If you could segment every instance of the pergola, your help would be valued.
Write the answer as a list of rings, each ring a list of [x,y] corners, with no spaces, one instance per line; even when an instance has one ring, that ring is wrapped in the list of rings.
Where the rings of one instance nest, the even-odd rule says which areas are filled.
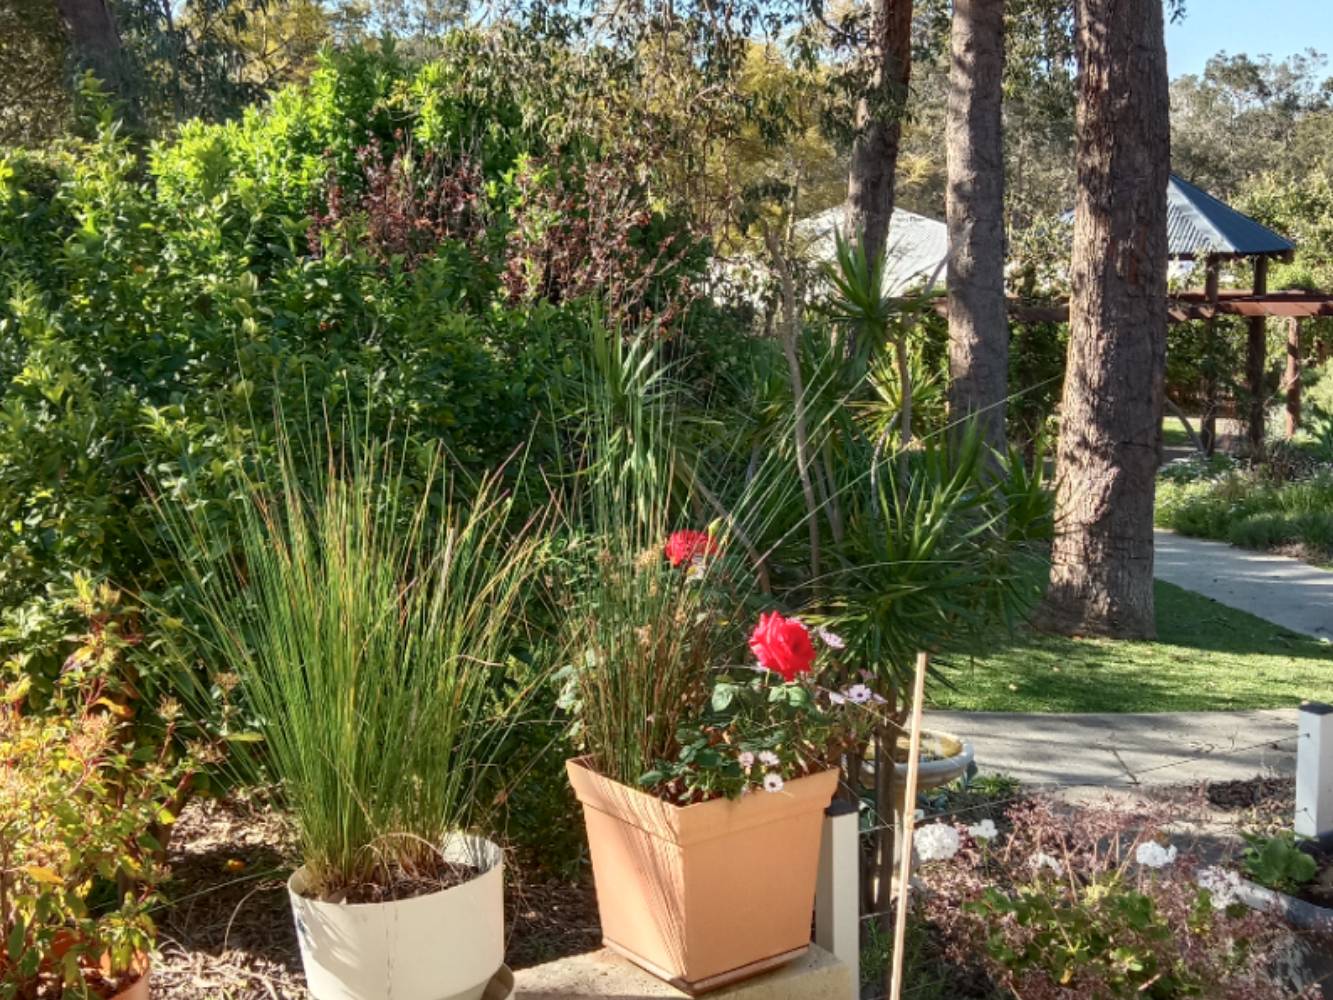
[[[1172,173],[1168,187],[1168,247],[1171,260],[1202,263],[1203,289],[1170,293],[1168,301],[1169,319],[1174,323],[1202,320],[1208,323],[1207,337],[1215,336],[1213,321],[1220,316],[1240,316],[1248,321],[1246,378],[1250,397],[1246,431],[1253,446],[1261,446],[1264,435],[1264,376],[1266,368],[1266,325],[1269,318],[1287,318],[1288,326],[1286,369],[1283,384],[1287,398],[1287,435],[1294,434],[1300,419],[1301,321],[1307,318],[1333,316],[1333,293],[1296,291],[1268,292],[1268,266],[1270,259],[1290,259],[1296,244]],[[1020,322],[1069,322],[1069,302],[1031,305],[1012,299],[1009,309],[1010,319]],[[1223,262],[1239,262],[1253,260],[1253,286],[1249,291],[1220,290],[1220,274]],[[1205,383],[1201,438],[1204,449],[1211,453],[1215,442],[1218,386],[1212,377]],[[939,299],[936,308],[947,313],[947,300]]]

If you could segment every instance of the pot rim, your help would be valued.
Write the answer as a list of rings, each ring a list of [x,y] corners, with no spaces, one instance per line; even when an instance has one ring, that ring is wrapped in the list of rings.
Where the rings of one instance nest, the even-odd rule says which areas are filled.
[[[567,765],[577,766],[602,779],[618,786],[647,801],[656,803],[681,813],[710,806],[715,806],[719,803],[735,803],[743,800],[720,796],[702,801],[681,805],[659,797],[636,787],[625,784],[602,773],[591,765],[591,755],[582,755],[566,759]],[[830,766],[792,779],[785,784],[789,786],[833,772],[841,773],[841,768]],[[781,799],[785,792],[772,793],[764,792],[765,795],[776,795]]]
[[[492,840],[482,835],[459,833],[450,836],[458,841],[470,843],[481,848],[490,862],[487,867],[461,882],[444,888],[400,899],[356,903],[342,902],[334,903],[309,895],[297,886],[309,875],[307,864],[302,863],[287,879],[286,886],[290,895],[308,905],[357,909],[365,908],[367,912],[372,908],[399,906],[421,900],[433,900],[457,891],[465,890],[493,874],[502,874],[504,867],[504,850]]]

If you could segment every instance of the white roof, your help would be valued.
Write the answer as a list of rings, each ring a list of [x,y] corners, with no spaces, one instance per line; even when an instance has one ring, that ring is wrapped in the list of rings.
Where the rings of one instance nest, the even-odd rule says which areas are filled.
[[[931,288],[945,286],[948,244],[946,223],[895,207],[889,229],[884,283],[887,294],[900,294],[929,282]],[[843,206],[839,205],[801,221],[795,228],[798,251],[811,260],[832,262],[836,260],[836,232],[843,232],[846,239]]]

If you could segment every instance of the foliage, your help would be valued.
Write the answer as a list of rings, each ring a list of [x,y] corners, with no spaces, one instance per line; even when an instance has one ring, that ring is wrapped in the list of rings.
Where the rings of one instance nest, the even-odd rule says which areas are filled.
[[[1247,845],[1242,854],[1241,866],[1247,876],[1260,884],[1276,891],[1290,893],[1314,878],[1317,870],[1317,862],[1313,856],[1301,850],[1290,830],[1271,837],[1246,835]]]
[[[732,798],[758,790],[780,792],[785,782],[837,765],[845,751],[865,740],[871,727],[875,702],[884,703],[865,683],[847,684],[849,678],[836,662],[841,640],[826,631],[819,638],[824,655],[812,654],[809,664],[791,676],[774,677],[776,667],[766,666],[761,657],[758,673],[750,667],[722,671],[713,684],[710,698],[677,733],[678,754],[674,760],[659,760],[653,770],[641,776],[638,783],[683,804],[723,795]],[[810,635],[804,623],[777,616],[785,628]],[[695,585],[707,586],[707,561],[699,563],[701,578]]]
[[[1014,455],[998,476],[992,474],[979,438],[970,427],[956,449],[933,440],[904,457],[876,459],[860,490],[848,496],[847,532],[841,550],[844,565],[832,575],[830,609],[837,631],[845,637],[850,654],[874,672],[881,686],[898,685],[910,676],[917,651],[959,652],[996,628],[1012,627],[1035,599],[1036,592],[1020,569],[1034,539],[1046,536],[1050,525],[1050,500],[1039,470],[1030,474],[1021,459]]]
[[[0,648],[23,659],[38,696],[63,662],[61,644],[77,617],[67,599],[79,573],[134,591],[168,594],[175,579],[144,489],[147,479],[209,501],[225,502],[232,474],[273,451],[272,427],[251,417],[282,401],[296,410],[316,398],[334,419],[348,411],[379,433],[395,422],[438,442],[469,470],[491,468],[528,440],[542,410],[557,408],[587,334],[590,284],[535,291],[511,303],[504,281],[528,253],[584,245],[551,239],[545,188],[582,175],[580,147],[558,154],[530,121],[547,122],[550,109],[504,69],[522,53],[469,33],[449,38],[454,60],[411,69],[392,53],[359,51],[325,59],[308,87],[283,90],[270,106],[225,126],[193,122],[142,160],[121,131],[107,124],[92,141],[70,140],[41,153],[10,150],[0,160],[0,511],[7,527],[0,549]],[[652,240],[678,233],[672,276],[639,290],[659,317],[671,308],[673,283],[688,284],[701,258],[677,259],[684,241],[643,186],[633,188],[634,213],[648,212],[647,224],[625,229],[650,261],[658,258]],[[558,221],[581,217],[580,191],[566,187]],[[692,316],[676,314],[682,346],[694,335]],[[603,254],[613,256],[616,233],[602,226]],[[540,179],[518,167],[542,153]],[[708,322],[724,328],[731,320],[711,309]],[[639,279],[620,261],[627,285]]]
[[[1176,472],[1159,483],[1156,516],[1157,524],[1187,535],[1223,540],[1242,547],[1264,549],[1299,545],[1313,560],[1328,560],[1333,557],[1333,477],[1325,467],[1315,462],[1315,474],[1288,481],[1275,481],[1266,465],[1240,469],[1230,468],[1199,478],[1185,479],[1185,472]]]
[[[281,435],[273,467],[232,476],[236,525],[220,524],[188,491],[160,509],[180,562],[190,622],[174,645],[185,669],[206,663],[213,684],[235,684],[256,715],[266,766],[278,778],[294,818],[313,893],[323,898],[365,886],[388,886],[399,870],[429,877],[435,857],[453,833],[486,822],[488,769],[507,726],[507,661],[522,649],[525,590],[541,566],[542,540],[536,530],[511,528],[512,503],[487,479],[466,497],[439,450],[355,437],[339,445],[330,426],[325,440],[292,441]],[[307,487],[302,474],[320,468]],[[299,448],[315,450],[298,462]]]
[[[998,983],[1020,996],[1041,1000],[1208,997],[1253,1000],[1289,996],[1265,971],[1265,960],[1276,953],[1283,931],[1280,921],[1201,886],[1195,879],[1196,861],[1163,846],[1165,816],[1140,815],[1110,807],[1065,811],[1037,800],[1009,810],[1010,832],[1001,844],[959,829],[960,850],[950,859],[925,863],[920,873],[928,888],[919,898],[921,913],[944,936],[946,952],[959,962],[981,961]]]
[[[168,708],[162,714],[167,731],[154,740],[141,737],[123,717],[128,714],[98,673],[99,664],[82,657],[62,680],[57,699],[61,712],[36,716],[22,715],[11,689],[0,708],[0,939],[7,943],[0,955],[0,997],[17,1000],[49,996],[108,997],[144,972],[143,958],[153,948],[154,928],[149,912],[157,900],[156,885],[164,878],[162,835],[174,820],[172,812],[196,762],[174,750],[175,714]]]

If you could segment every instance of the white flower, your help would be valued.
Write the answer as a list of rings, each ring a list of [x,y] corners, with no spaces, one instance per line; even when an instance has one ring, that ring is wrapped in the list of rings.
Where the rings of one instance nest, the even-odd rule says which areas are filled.
[[[1209,891],[1212,905],[1216,910],[1223,910],[1239,900],[1240,878],[1236,872],[1216,866],[1211,866],[1200,870],[1196,878],[1200,886]]]
[[[854,704],[865,704],[872,700],[873,693],[867,685],[863,684],[855,684],[845,690],[843,693],[846,698]]]
[[[758,754],[758,761],[766,767],[773,767],[778,765],[780,761],[776,753],[765,750]]]
[[[784,782],[781,775],[776,772],[768,772],[763,779],[763,787],[766,792],[774,793],[782,791],[784,787]]]
[[[815,633],[820,640],[828,647],[835,650],[841,650],[845,648],[845,641],[838,635],[822,627],[817,627]]]
[[[917,854],[923,863],[939,860],[951,860],[961,848],[961,838],[958,831],[954,826],[942,823],[935,823],[922,827],[915,831],[913,841]]]
[[[847,699],[843,694],[836,692],[829,692],[829,700],[832,705],[842,705],[846,703]]]
[[[1175,845],[1164,847],[1155,841],[1146,841],[1139,844],[1136,849],[1135,858],[1139,865],[1154,869],[1161,869],[1173,863],[1177,856],[1177,849]]]
[[[686,583],[694,583],[703,580],[706,574],[707,566],[705,558],[699,554],[691,558],[688,570],[685,577]]]
[[[747,751],[742,751],[738,756],[737,760],[741,767],[747,770],[753,767],[756,759],[754,753]]]
[[[968,827],[967,831],[972,838],[976,840],[995,840],[998,836],[998,831],[996,825],[993,820],[987,818],[974,825]]]
[[[1043,852],[1036,852],[1029,859],[1028,863],[1035,873],[1039,873],[1044,869],[1049,869],[1055,876],[1060,877],[1064,874],[1063,864],[1056,858]]]

